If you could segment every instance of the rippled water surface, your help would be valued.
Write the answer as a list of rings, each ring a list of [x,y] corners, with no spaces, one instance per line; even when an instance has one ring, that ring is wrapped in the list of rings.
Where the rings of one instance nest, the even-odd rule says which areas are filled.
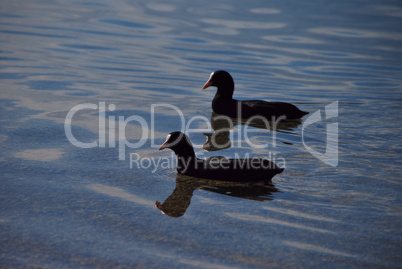
[[[402,237],[401,169],[402,75],[402,5],[399,1],[247,1],[243,3],[230,1],[92,1],[17,1],[3,1],[0,5],[0,132],[1,156],[0,267],[89,268],[143,267],[148,268],[201,268],[384,267],[401,267]],[[200,90],[212,72],[219,69],[229,70],[236,82],[235,97],[239,99],[260,99],[290,102],[311,113],[299,122],[273,130],[238,125],[230,132],[231,147],[220,151],[203,151],[204,132],[212,132],[211,103],[216,89]],[[228,157],[247,156],[269,157],[286,169],[273,178],[273,186],[217,183],[176,176],[172,151],[158,151],[167,133],[185,128],[193,130],[190,136],[199,158],[219,155]],[[325,152],[332,161],[323,162]],[[75,140],[68,139],[69,129]]]

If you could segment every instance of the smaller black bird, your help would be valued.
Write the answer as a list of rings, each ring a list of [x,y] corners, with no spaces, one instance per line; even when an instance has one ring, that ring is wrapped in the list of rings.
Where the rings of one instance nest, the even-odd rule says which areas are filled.
[[[212,103],[212,110],[216,113],[228,116],[232,118],[246,118],[246,119],[257,116],[261,116],[269,120],[277,120],[279,117],[284,116],[288,119],[298,119],[309,113],[300,110],[293,104],[282,102],[270,102],[259,100],[254,100],[240,101],[233,99],[234,87],[234,81],[232,77],[228,72],[221,70],[210,73],[210,77],[203,87],[205,89],[211,86],[217,86],[217,91]]]
[[[267,159],[260,158],[228,159],[224,157],[212,157],[205,160],[199,159],[196,156],[192,145],[188,137],[183,132],[173,132],[167,135],[166,140],[159,149],[161,150],[168,148],[174,151],[178,159],[177,166],[177,173],[193,177],[205,179],[240,182],[255,182],[264,181],[265,183],[269,183],[273,176],[282,172],[285,168],[280,168],[275,164]]]

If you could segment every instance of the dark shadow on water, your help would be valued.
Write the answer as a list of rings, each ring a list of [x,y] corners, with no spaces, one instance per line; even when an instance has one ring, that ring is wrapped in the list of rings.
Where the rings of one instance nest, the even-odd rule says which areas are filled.
[[[273,200],[273,193],[280,191],[271,183],[267,184],[262,182],[242,183],[201,179],[178,174],[177,173],[176,182],[176,186],[171,195],[162,203],[156,200],[155,206],[166,215],[173,217],[180,217],[184,215],[191,202],[191,199],[195,190],[199,189],[230,196],[242,198],[257,201],[269,201]]]
[[[232,118],[212,112],[211,117],[211,126],[215,133],[203,133],[207,139],[202,148],[207,151],[214,151],[226,149],[231,147],[230,132],[235,126],[240,125],[248,126],[256,128],[263,129],[285,133],[295,134],[293,131],[302,123],[302,119],[297,119],[287,120],[285,119],[268,121],[264,119],[256,118],[251,120],[241,119]]]

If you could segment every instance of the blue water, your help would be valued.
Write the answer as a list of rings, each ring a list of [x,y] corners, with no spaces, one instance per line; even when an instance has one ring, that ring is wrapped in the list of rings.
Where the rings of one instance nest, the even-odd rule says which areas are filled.
[[[400,1],[248,1],[243,3],[230,1],[164,1],[74,1],[18,0],[2,2],[0,12],[0,171],[1,188],[0,233],[0,266],[12,268],[116,268],[204,268],[401,267],[402,223],[401,139],[402,135],[402,6]],[[290,102],[311,113],[298,123],[272,130],[237,125],[231,132],[231,147],[220,151],[206,151],[201,148],[206,139],[202,132],[214,132],[211,123],[211,102],[216,89],[201,90],[211,72],[220,69],[228,70],[233,76],[236,84],[235,97],[239,99],[260,99]],[[181,129],[192,130],[190,137],[199,158],[214,156],[269,156],[286,170],[273,178],[273,186],[224,185],[176,176],[172,151],[157,151],[168,133]],[[311,152],[325,154],[327,149],[333,163],[328,164]],[[87,148],[80,147],[66,135],[69,127],[76,142],[84,143]],[[163,206],[164,214],[155,206],[156,200]],[[70,125],[66,124],[69,112],[72,116]]]

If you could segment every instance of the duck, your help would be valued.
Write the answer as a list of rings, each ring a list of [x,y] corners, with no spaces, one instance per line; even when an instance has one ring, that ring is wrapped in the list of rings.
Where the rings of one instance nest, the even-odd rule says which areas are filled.
[[[230,159],[220,156],[211,157],[205,160],[197,158],[190,140],[187,135],[179,131],[178,131],[167,134],[166,140],[161,146],[159,150],[170,149],[174,152],[177,158],[177,173],[183,175],[203,179],[237,182],[262,182],[269,184],[274,176],[284,171],[284,168],[280,168],[274,163],[265,158],[260,158]]]
[[[301,110],[292,104],[284,102],[269,102],[261,100],[252,100],[240,101],[233,99],[233,96],[235,87],[233,78],[227,71],[219,70],[211,73],[210,77],[203,87],[203,91],[209,87],[214,86],[218,88],[212,103],[212,108],[213,112],[233,118],[240,118],[247,119],[255,117],[263,117],[268,120],[278,120],[279,116],[286,120],[299,119],[308,114],[309,113]]]

